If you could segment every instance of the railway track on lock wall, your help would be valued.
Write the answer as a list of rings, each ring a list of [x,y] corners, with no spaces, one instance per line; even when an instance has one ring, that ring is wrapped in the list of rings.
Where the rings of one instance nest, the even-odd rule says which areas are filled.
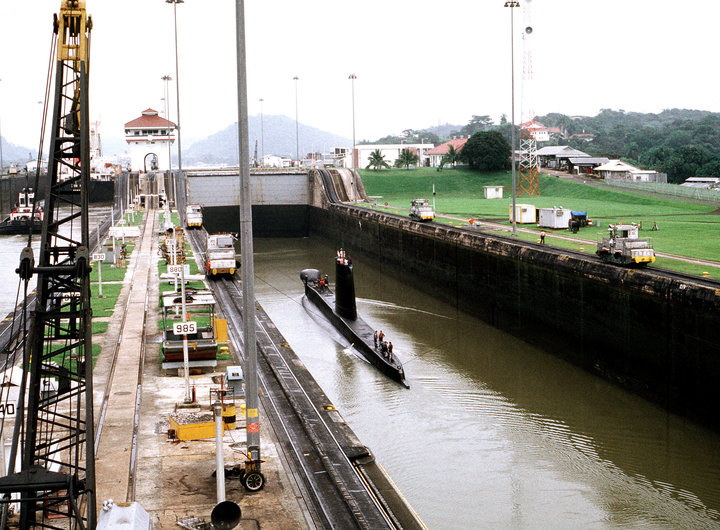
[[[387,505],[358,468],[361,461],[372,460],[372,455],[353,435],[349,435],[339,414],[264,312],[259,308],[255,318],[258,344],[258,384],[262,408],[268,429],[273,432],[291,479],[316,527],[324,529],[363,529],[367,530],[396,529],[404,527],[390,511],[383,507]],[[235,352],[244,351],[242,331],[242,298],[241,281],[235,277],[223,277],[211,281],[218,304],[228,322],[228,333]],[[186,231],[195,249],[204,249],[203,231]]]
[[[546,244],[537,243],[533,241],[521,240],[510,235],[505,235],[493,229],[486,229],[481,226],[476,228],[468,227],[450,227],[446,224],[433,221],[422,223],[434,227],[487,237],[513,245],[517,245],[537,250],[553,256],[565,258],[571,256],[581,260],[596,263],[604,263],[599,257],[594,254],[595,243],[587,243],[594,251],[586,252],[558,247]],[[653,265],[635,268],[630,268],[607,264],[607,266],[624,270],[635,270],[647,272],[672,281],[698,284],[714,289],[720,289],[720,280],[692,274],[684,273],[662,268]],[[409,220],[406,215],[383,212],[384,216],[400,220]]]

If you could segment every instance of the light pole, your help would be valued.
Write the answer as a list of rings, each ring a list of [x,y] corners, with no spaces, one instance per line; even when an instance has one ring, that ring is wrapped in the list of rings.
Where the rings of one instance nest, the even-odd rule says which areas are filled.
[[[1,175],[4,167],[3,157],[2,146],[1,121],[0,124],[0,173]],[[0,78],[0,82],[2,81]],[[0,97],[0,101],[2,100]]]
[[[245,351],[246,417],[247,451],[249,458],[256,466],[255,470],[259,473],[261,464],[260,451],[258,382],[257,369],[257,343],[255,319],[254,270],[253,254],[252,217],[250,190],[249,149],[246,60],[244,4],[244,0],[236,0],[236,37],[238,116],[238,153],[240,181],[240,211],[241,263],[243,298],[243,335]],[[264,481],[261,474],[250,472],[246,465],[245,481],[250,480],[255,485]]]
[[[295,82],[295,86],[296,120],[296,157],[298,161],[298,164],[300,164],[299,149],[299,142],[298,107],[298,81],[299,79],[296,75],[293,79]]]
[[[177,122],[176,126],[178,143],[178,176],[182,177],[181,141],[180,101],[179,86],[179,74],[178,51],[177,17],[176,7],[178,3],[184,3],[184,0],[166,0],[167,3],[173,4],[174,20],[175,51],[176,81],[177,118]],[[185,184],[183,188],[185,191],[185,202],[187,202],[187,187]],[[184,215],[180,213],[180,209],[178,209],[178,215]],[[176,209],[178,206],[176,196]]]
[[[171,150],[170,131],[169,108],[169,88],[168,84],[172,79],[170,76],[166,75],[160,78],[165,82],[164,96],[165,106],[165,118],[167,122],[168,150],[168,174],[167,181],[168,185],[173,185],[172,190],[173,201],[177,204],[176,190],[174,185],[174,181],[172,178],[172,173],[171,169],[172,167]]]
[[[354,202],[357,203],[357,185],[355,171],[356,171],[355,164],[355,147],[356,143],[355,136],[355,117],[354,94],[354,82],[357,78],[355,74],[350,74],[349,79],[351,80],[352,94],[352,109],[353,131],[353,148],[351,157],[352,159],[353,183],[354,189]]]
[[[263,105],[264,99],[261,98],[259,101],[260,102],[261,118],[261,160],[265,159],[264,158],[264,133],[263,112]]]
[[[517,236],[516,223],[516,178],[515,159],[514,155],[515,151],[515,126],[514,81],[514,12],[513,8],[519,7],[519,1],[515,0],[509,0],[505,2],[504,7],[509,7],[511,15],[511,83],[512,102],[511,103],[511,155],[512,177],[512,235]]]

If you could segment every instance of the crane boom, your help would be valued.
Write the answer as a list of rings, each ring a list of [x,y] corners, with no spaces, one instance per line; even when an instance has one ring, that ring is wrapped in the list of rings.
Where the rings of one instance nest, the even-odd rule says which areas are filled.
[[[22,251],[18,272],[22,282],[37,274],[37,295],[22,353],[21,366],[27,377],[23,376],[7,476],[0,479],[0,492],[4,506],[3,521],[12,495],[20,502],[20,528],[64,528],[95,529],[96,512],[93,432],[91,313],[88,204],[90,164],[88,97],[89,43],[92,20],[87,15],[84,0],[62,0],[59,14],[54,19],[54,42],[57,47],[53,112],[45,202],[45,210],[37,266],[30,245]],[[16,472],[16,459],[21,456],[20,472]]]

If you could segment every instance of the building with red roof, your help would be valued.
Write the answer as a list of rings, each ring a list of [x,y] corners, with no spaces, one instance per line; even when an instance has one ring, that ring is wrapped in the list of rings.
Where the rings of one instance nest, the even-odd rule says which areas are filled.
[[[164,118],[160,117],[158,111],[149,108],[142,112],[141,116],[124,124],[126,140],[130,147],[132,171],[141,171],[145,172],[156,171],[166,171],[170,168],[171,152],[171,146],[174,141],[174,133],[177,125]]]
[[[449,141],[439,145],[429,150],[425,153],[429,158],[431,167],[439,167],[442,159],[449,151],[451,145],[457,152],[461,151],[468,139],[466,136],[462,138],[455,138]]]

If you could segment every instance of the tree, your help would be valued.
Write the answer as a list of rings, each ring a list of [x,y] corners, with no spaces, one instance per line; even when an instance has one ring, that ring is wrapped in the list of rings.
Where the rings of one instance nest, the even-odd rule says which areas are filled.
[[[510,167],[511,146],[499,131],[487,131],[476,133],[469,139],[463,148],[460,155],[471,167],[483,170],[489,170],[506,169]]]
[[[460,152],[455,149],[453,145],[449,145],[448,151],[442,158],[440,164],[440,168],[447,164],[454,168],[456,164],[460,159]]]
[[[389,168],[391,167],[388,162],[384,160],[384,156],[380,149],[375,149],[377,150],[372,151],[368,159],[369,162],[365,169],[369,169],[371,168],[376,171],[383,168]]]
[[[420,157],[416,154],[408,149],[402,149],[400,155],[395,163],[395,167],[398,168],[404,167],[409,170],[410,165],[415,166],[420,161]]]

